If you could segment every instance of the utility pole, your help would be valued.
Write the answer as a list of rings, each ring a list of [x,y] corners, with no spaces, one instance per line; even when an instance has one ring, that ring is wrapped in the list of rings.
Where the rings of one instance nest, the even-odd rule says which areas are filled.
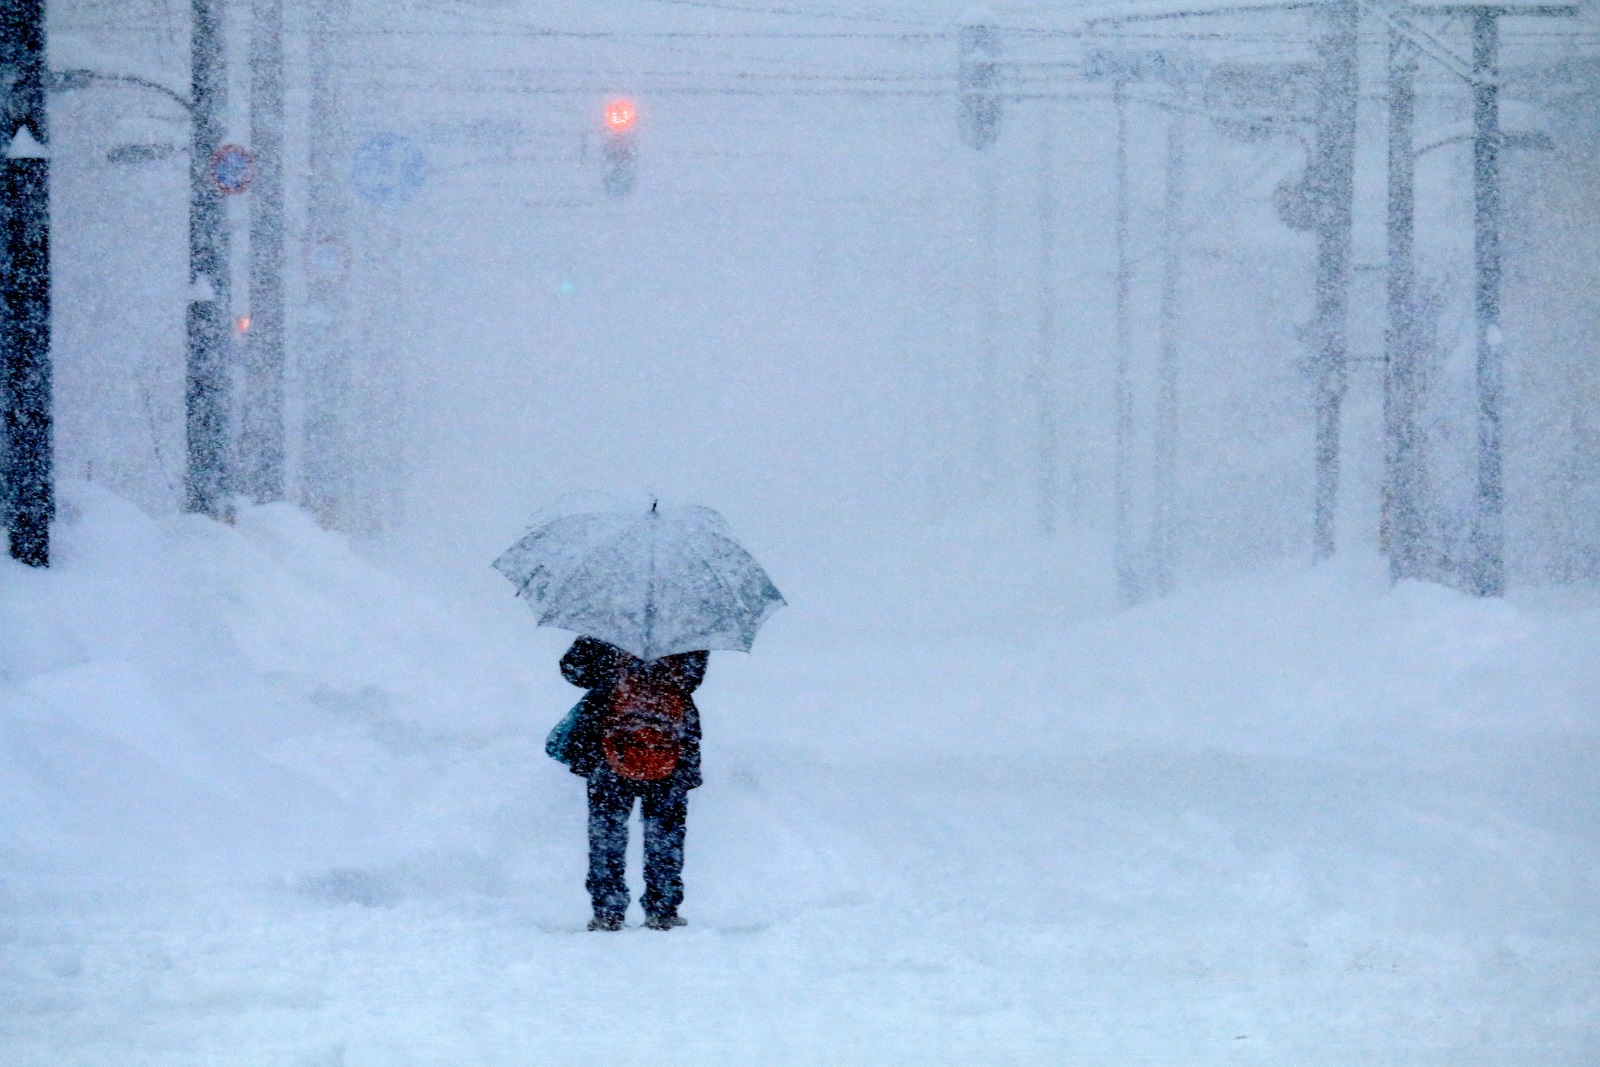
[[[1169,590],[1174,455],[1176,436],[1176,381],[1179,263],[1177,242],[1182,213],[1183,153],[1182,110],[1167,104],[1157,104],[1168,111],[1163,263],[1161,279],[1160,345],[1157,372],[1150,540],[1143,554],[1135,550],[1133,500],[1135,426],[1132,369],[1133,363],[1131,209],[1129,84],[1155,81],[1175,87],[1188,79],[1188,56],[1161,49],[1136,51],[1119,49],[1091,51],[1084,69],[1089,80],[1110,80],[1116,127],[1114,158],[1115,329],[1114,386],[1113,554],[1119,601],[1124,606],[1136,605],[1153,587],[1163,593]],[[1175,17],[1198,14],[1180,11]]]
[[[1000,39],[998,27],[986,22],[976,21],[958,28],[959,55],[958,68],[960,133],[964,142],[976,151],[985,149],[997,142],[1001,115],[1001,102],[999,96],[999,71]]]
[[[1476,380],[1478,394],[1476,508],[1470,539],[1472,552],[1468,581],[1471,591],[1480,596],[1504,596],[1506,581],[1504,553],[1504,499],[1502,457],[1502,403],[1504,344],[1501,326],[1501,192],[1499,159],[1502,137],[1499,121],[1499,18],[1506,15],[1573,16],[1578,10],[1573,6],[1523,7],[1500,5],[1474,5],[1454,9],[1471,15],[1473,46],[1472,78],[1474,122],[1473,148]]]
[[[1502,596],[1505,590],[1503,461],[1502,456],[1502,404],[1504,341],[1501,326],[1501,194],[1499,155],[1503,142],[1499,119],[1499,19],[1508,16],[1573,17],[1578,11],[1575,5],[1521,5],[1514,3],[1420,5],[1414,10],[1431,14],[1466,16],[1471,19],[1472,61],[1468,78],[1473,95],[1474,285],[1475,364],[1477,399],[1477,440],[1475,512],[1470,533],[1471,556],[1465,577],[1470,590],[1478,596]],[[1396,29],[1410,35],[1402,23]]]
[[[285,455],[284,252],[284,206],[282,150],[284,116],[282,18],[284,0],[253,0],[251,36],[251,143],[257,164],[251,199],[249,258],[250,306],[240,440],[242,488],[257,504],[283,499]]]
[[[1316,46],[1320,69],[1315,108],[1316,137],[1307,183],[1316,225],[1315,317],[1313,326],[1316,348],[1312,363],[1315,380],[1315,481],[1313,555],[1319,561],[1334,555],[1339,482],[1341,409],[1347,381],[1347,320],[1351,266],[1355,141],[1358,88],[1357,49],[1358,10],[1354,0],[1337,0],[1317,12],[1323,28]]]
[[[1388,93],[1387,310],[1388,321],[1385,339],[1384,407],[1386,472],[1382,523],[1392,581],[1422,577],[1421,456],[1416,422],[1419,384],[1419,349],[1416,329],[1414,243],[1414,140],[1416,47],[1399,29],[1392,29],[1389,42]]]
[[[349,268],[348,215],[343,168],[346,160],[339,66],[339,42],[348,12],[348,0],[315,0],[310,9],[310,124],[308,214],[311,234],[307,255],[308,298],[306,358],[304,368],[305,407],[302,500],[325,528],[346,530],[352,518],[352,449],[348,423],[351,385],[346,274]]]
[[[1125,77],[1119,73],[1113,81],[1113,101],[1116,118],[1115,174],[1115,242],[1117,262],[1115,280],[1114,445],[1114,560],[1119,600],[1124,607],[1136,604],[1141,598],[1140,582],[1132,552],[1131,469],[1133,422],[1131,371],[1131,325],[1130,320],[1131,268],[1129,254],[1130,196],[1128,166],[1128,120]]]
[[[977,309],[978,343],[978,391],[976,439],[979,489],[986,494],[993,491],[997,478],[996,448],[999,382],[998,336],[1000,323],[998,255],[998,194],[995,161],[990,157],[981,161],[979,180],[979,268]]]
[[[1498,96],[1498,9],[1482,8],[1473,11],[1473,95],[1474,127],[1473,148],[1476,380],[1478,399],[1477,426],[1477,503],[1471,535],[1470,588],[1478,596],[1503,596],[1505,588],[1501,413],[1503,370],[1503,338],[1500,322],[1501,284],[1500,226],[1501,205],[1499,166],[1500,134]]]
[[[48,130],[44,80],[46,56],[43,0],[0,0],[0,143],[7,149],[0,178],[0,226],[3,230],[0,270],[3,274],[3,304],[0,308],[0,387],[6,401],[4,481],[10,556],[27,565],[44,568],[50,562],[50,523],[54,516],[50,279]]]
[[[1057,422],[1055,387],[1055,329],[1053,142],[1053,113],[1046,103],[1040,120],[1038,171],[1038,207],[1041,234],[1040,241],[1038,311],[1038,353],[1033,376],[1037,407],[1038,518],[1040,531],[1048,536],[1054,532],[1057,509]]]
[[[212,159],[219,146],[226,93],[221,17],[223,0],[192,0],[190,211],[189,217],[190,281],[187,314],[186,413],[187,460],[185,478],[186,510],[219,518],[226,516],[229,393],[226,360],[231,291],[227,233],[224,227],[221,193],[214,179]]]
[[[981,157],[998,139],[1001,115],[999,66],[1000,40],[998,27],[981,20],[958,28],[959,133],[963,142],[980,154],[979,207],[980,270],[977,313],[979,337],[977,422],[975,444],[978,457],[978,485],[987,494],[995,483],[995,429],[997,386],[997,336],[999,320],[997,269],[997,197],[994,159]]]
[[[1295,228],[1309,228],[1316,232],[1315,307],[1312,328],[1314,351],[1309,361],[1315,382],[1315,477],[1312,556],[1321,561],[1334,553],[1339,479],[1340,417],[1347,376],[1347,324],[1351,267],[1355,138],[1359,83],[1357,36],[1360,0],[1328,0],[1313,12],[1321,27],[1316,44],[1319,76],[1315,97],[1316,137],[1303,186],[1287,197],[1295,212],[1284,220]],[[1088,25],[1237,14],[1238,9],[1162,10],[1145,15],[1123,15],[1088,19]],[[1250,11],[1289,10],[1306,6],[1293,0],[1253,5]]]
[[[1160,336],[1154,440],[1154,497],[1152,526],[1155,591],[1164,596],[1172,593],[1175,546],[1176,453],[1178,430],[1177,390],[1181,318],[1182,240],[1184,221],[1184,187],[1186,180],[1186,119],[1184,113],[1174,108],[1168,111],[1163,222],[1164,239],[1160,304]]]

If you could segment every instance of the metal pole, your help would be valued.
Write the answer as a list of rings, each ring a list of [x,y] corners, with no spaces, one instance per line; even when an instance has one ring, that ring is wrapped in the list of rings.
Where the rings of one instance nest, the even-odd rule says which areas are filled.
[[[1356,113],[1358,89],[1357,50],[1358,11],[1355,3],[1342,0],[1321,11],[1325,29],[1316,46],[1322,72],[1316,102],[1316,140],[1309,184],[1317,222],[1315,317],[1315,485],[1313,557],[1320,561],[1334,554],[1340,461],[1340,418],[1347,373],[1347,320],[1351,260]]]
[[[1391,580],[1422,577],[1421,458],[1416,422],[1419,376],[1415,310],[1414,219],[1414,139],[1416,48],[1399,31],[1390,31],[1388,85],[1387,310],[1384,395],[1386,473],[1381,534],[1388,553]]]
[[[0,364],[6,401],[4,488],[9,496],[9,552],[14,559],[34,567],[48,566],[50,558],[50,523],[54,516],[50,284],[48,128],[43,79],[46,53],[43,0],[0,0],[0,67],[10,75],[0,82],[0,145],[7,149],[0,181],[0,218],[3,222],[3,313],[0,317]]]
[[[980,269],[977,313],[979,337],[978,394],[976,440],[978,455],[978,486],[985,495],[993,491],[997,480],[996,425],[998,406],[998,336],[1000,317],[998,270],[998,207],[997,180],[993,158],[985,157],[979,161],[979,215]]]
[[[997,400],[997,339],[999,312],[996,259],[997,217],[995,164],[992,157],[979,159],[979,209],[980,273],[977,298],[978,356],[978,392],[974,444],[977,455],[977,485],[984,494],[992,492],[996,480],[995,427]],[[998,93],[1000,82],[998,59],[1001,50],[998,27],[980,21],[958,27],[959,132],[963,143],[983,155],[998,139],[1001,105]]]
[[[958,30],[959,59],[958,76],[960,109],[959,118],[961,138],[972,148],[982,150],[992,146],[998,138],[1001,106],[998,93],[1000,82],[998,60],[1001,50],[999,27],[982,21],[960,26]]]
[[[1182,269],[1182,234],[1184,214],[1184,186],[1186,179],[1186,119],[1182,112],[1170,110],[1166,150],[1166,182],[1164,202],[1164,238],[1160,316],[1161,337],[1158,373],[1154,443],[1155,475],[1153,519],[1154,583],[1161,596],[1169,594],[1173,587],[1178,401],[1177,397]]]
[[[1501,423],[1503,341],[1500,323],[1501,266],[1499,240],[1501,206],[1498,156],[1500,141],[1498,102],[1498,10],[1480,9],[1473,12],[1474,192],[1476,373],[1478,398],[1477,437],[1477,507],[1472,531],[1471,590],[1479,596],[1503,596],[1505,589]]]
[[[1124,78],[1118,77],[1113,84],[1113,98],[1116,115],[1115,179],[1115,240],[1117,263],[1115,283],[1114,454],[1114,561],[1119,599],[1123,605],[1136,604],[1141,597],[1140,585],[1131,552],[1131,460],[1132,438],[1131,352],[1129,231],[1130,197],[1128,169],[1128,120]]]
[[[284,496],[285,436],[285,383],[283,266],[284,262],[282,148],[284,114],[283,81],[282,0],[253,0],[251,38],[251,139],[257,171],[251,192],[249,263],[250,314],[245,371],[245,396],[241,414],[240,453],[242,489],[257,503],[279,500]]]
[[[348,0],[317,0],[310,9],[310,153],[307,213],[312,238],[307,253],[307,338],[304,380],[305,397],[304,448],[301,477],[303,501],[327,529],[349,529],[351,503],[352,459],[347,422],[351,396],[347,325],[348,211],[340,168],[346,160],[338,67],[339,43],[348,8]]]
[[[231,302],[228,245],[220,194],[211,175],[211,158],[219,146],[226,88],[221,21],[222,0],[192,0],[191,94],[192,120],[189,235],[190,247],[190,287],[187,317],[186,410],[187,460],[185,478],[186,510],[219,518],[226,514],[228,410],[227,319]]]
[[[1500,226],[1501,202],[1499,155],[1502,139],[1499,122],[1498,82],[1499,16],[1573,17],[1578,11],[1576,5],[1545,5],[1509,9],[1493,4],[1438,7],[1441,12],[1470,15],[1472,20],[1473,58],[1471,74],[1474,120],[1473,148],[1476,388],[1478,393],[1476,499],[1470,535],[1466,582],[1470,590],[1480,596],[1502,596],[1506,585],[1502,440],[1503,337],[1500,324],[1501,286]]]
[[[1053,113],[1047,104],[1041,115],[1038,168],[1038,207],[1041,232],[1039,270],[1038,355],[1034,375],[1038,417],[1037,438],[1039,527],[1045,535],[1053,534],[1057,509],[1056,464],[1057,438],[1054,369],[1055,329],[1053,157]]]

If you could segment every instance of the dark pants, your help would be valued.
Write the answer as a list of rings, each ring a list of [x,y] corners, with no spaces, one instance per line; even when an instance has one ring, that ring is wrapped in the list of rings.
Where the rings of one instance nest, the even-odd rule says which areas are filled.
[[[630,901],[625,878],[625,857],[628,835],[628,821],[635,797],[640,798],[643,829],[645,891],[640,902],[647,915],[673,914],[683,899],[682,869],[687,799],[687,791],[672,777],[659,782],[639,782],[621,778],[604,762],[588,778],[589,873],[586,884],[597,916],[623,917]]]

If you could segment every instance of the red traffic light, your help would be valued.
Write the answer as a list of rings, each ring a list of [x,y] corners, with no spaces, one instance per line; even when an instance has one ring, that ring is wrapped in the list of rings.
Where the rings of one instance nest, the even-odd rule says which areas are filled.
[[[632,131],[637,119],[637,109],[631,101],[623,98],[617,98],[607,103],[604,114],[604,124],[607,131],[614,134],[622,134]]]

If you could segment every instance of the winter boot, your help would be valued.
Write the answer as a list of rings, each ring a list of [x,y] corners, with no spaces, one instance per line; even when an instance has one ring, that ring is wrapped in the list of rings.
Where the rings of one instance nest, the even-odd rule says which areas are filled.
[[[590,920],[587,926],[587,931],[618,931],[624,928],[624,919],[621,915],[597,913],[594,918]]]
[[[646,928],[653,930],[669,930],[673,928],[687,926],[686,920],[673,911],[668,911],[648,915],[644,924]]]

